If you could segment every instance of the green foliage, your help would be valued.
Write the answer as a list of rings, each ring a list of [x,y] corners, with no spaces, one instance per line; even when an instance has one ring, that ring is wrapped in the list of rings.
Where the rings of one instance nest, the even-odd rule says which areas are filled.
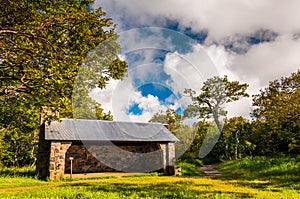
[[[168,125],[168,129],[173,132],[174,131],[176,131],[182,125],[183,119],[181,115],[177,113],[176,112],[176,111],[172,109],[168,109],[164,114],[163,111],[161,111],[157,112],[149,121],[150,122],[158,122],[163,124],[167,124]]]
[[[204,172],[200,170],[201,163],[197,161],[194,161],[198,164],[195,164],[187,162],[181,162],[179,163],[181,170],[181,174],[184,176],[204,176]]]
[[[253,103],[254,108],[252,115],[255,120],[253,123],[254,132],[253,141],[257,144],[256,153],[260,155],[270,155],[282,152],[283,153],[291,155],[296,155],[300,153],[300,87],[300,70],[295,73],[293,73],[288,77],[284,77],[279,80],[271,81],[268,87],[262,90],[261,93],[254,96]]]
[[[224,109],[224,105],[227,103],[239,100],[242,97],[248,97],[246,90],[248,86],[247,84],[241,84],[236,81],[229,81],[226,75],[223,78],[215,76],[215,77],[206,80],[203,84],[201,89],[201,93],[197,96],[195,96],[196,92],[190,89],[185,89],[185,94],[188,94],[191,98],[194,104],[189,105],[185,112],[185,116],[188,117],[211,118],[217,119],[221,116],[225,116],[227,112]]]
[[[113,120],[113,117],[110,112],[106,113],[104,111],[101,107],[101,104],[97,102],[89,96],[88,91],[89,90],[85,88],[85,86],[81,84],[77,84],[76,91],[75,90],[72,96],[72,113],[70,117],[80,119],[88,119],[109,120]]]
[[[188,106],[184,112],[184,117],[197,117],[204,120],[207,119],[212,118],[216,124],[217,128],[223,139],[224,139],[224,133],[222,129],[221,120],[220,118],[223,116],[226,116],[227,112],[224,107],[226,103],[227,103],[239,100],[242,97],[248,97],[246,90],[248,86],[247,84],[241,84],[236,81],[229,81],[226,75],[223,78],[215,76],[215,77],[208,79],[204,82],[199,95],[196,95],[196,92],[191,89],[185,89],[184,93],[189,95],[193,102],[192,104]],[[228,148],[225,143],[224,151],[228,159]]]
[[[2,118],[0,126],[0,165],[10,166],[14,166],[31,165],[35,163],[35,158],[37,147],[37,136],[38,132],[36,128],[35,124],[40,122],[40,117],[36,110],[32,107],[27,108],[23,107],[24,103],[18,100],[14,105],[16,106],[20,105],[19,109],[9,108],[13,106],[10,102],[5,102],[4,106],[0,106],[1,111],[6,114],[0,117]],[[27,117],[23,117],[26,113]],[[13,120],[17,118],[19,120]]]
[[[172,109],[168,109],[164,114],[161,110],[153,116],[149,121],[150,122],[159,122],[163,124],[168,124],[167,128],[181,141],[175,143],[175,151],[176,159],[178,159],[190,146],[194,139],[196,131],[196,129],[194,126],[192,127],[188,125],[183,124],[183,117],[174,110]]]
[[[198,123],[193,125],[193,127],[195,134],[193,137],[192,143],[191,144],[186,152],[180,158],[180,160],[186,160],[190,161],[195,160],[199,158],[199,152],[204,139],[207,134],[208,129],[209,125],[208,123],[203,121],[199,121]]]
[[[0,162],[5,165],[23,165],[34,164],[36,148],[36,133],[41,123],[41,119],[50,121],[57,118],[42,111],[43,107],[47,107],[54,112],[59,111],[61,117],[72,117],[72,96],[74,88],[86,89],[86,93],[96,87],[104,88],[110,79],[122,79],[127,69],[127,63],[118,59],[118,53],[120,49],[115,32],[115,26],[112,21],[101,9],[89,9],[92,0],[80,1],[72,1],[59,0],[47,1],[43,0],[37,1],[12,0],[0,3],[0,13],[1,17],[0,28],[0,135],[1,139]],[[104,113],[99,104],[90,99],[85,102],[92,108],[92,113],[82,113],[88,116],[94,115],[101,119],[112,119],[111,113]],[[93,71],[85,74],[76,79],[78,73],[83,74],[88,70]],[[80,80],[85,81],[82,88],[77,84]],[[85,96],[82,100],[89,99]]]
[[[232,117],[234,118],[226,119],[225,121],[225,125],[224,123],[223,129],[225,137],[225,141],[228,147],[229,160],[230,159],[235,159],[248,156],[252,156],[255,146],[254,144],[253,144],[249,141],[251,136],[251,123],[247,120],[242,117]]]

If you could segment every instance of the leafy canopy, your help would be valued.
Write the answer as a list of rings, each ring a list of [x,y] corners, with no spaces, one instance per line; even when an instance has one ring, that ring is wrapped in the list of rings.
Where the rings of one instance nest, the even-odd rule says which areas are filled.
[[[193,103],[187,107],[184,113],[185,117],[213,118],[216,119],[220,116],[225,116],[228,112],[224,109],[224,105],[227,103],[239,100],[242,97],[248,97],[246,90],[249,84],[241,84],[237,81],[229,81],[227,76],[222,77],[215,76],[215,77],[208,79],[204,83],[201,89],[201,93],[198,95],[196,95],[196,92],[191,89],[185,89],[184,93],[189,95],[191,98]]]
[[[106,51],[94,53],[94,57],[98,55],[99,61],[93,65],[95,73],[92,80],[94,84],[102,88],[106,85],[110,78],[118,79],[122,78],[125,73],[127,68],[127,64],[119,59],[117,54],[120,50],[120,46],[116,43],[116,35],[114,31],[115,27],[111,19],[107,18],[101,8],[97,9],[89,9],[90,1],[59,0],[49,1],[42,0],[29,2],[24,0],[18,1],[13,0],[1,3],[0,46],[0,96],[1,102],[12,99],[17,100],[22,100],[27,99],[30,104],[36,107],[47,106],[55,109],[62,108],[68,108],[73,89],[73,85],[78,71],[89,52],[105,41],[110,41],[106,47]]]
[[[208,139],[204,140],[204,146],[203,151],[199,151],[199,156],[203,157],[212,150],[212,149],[217,142],[220,134],[222,136],[224,143],[224,151],[227,159],[229,159],[229,151],[228,146],[225,141],[225,137],[224,132],[222,128],[220,117],[222,116],[226,116],[227,112],[224,107],[225,104],[231,102],[239,100],[242,97],[246,97],[249,95],[245,92],[249,84],[241,84],[237,81],[229,81],[227,76],[222,77],[215,76],[215,77],[207,79],[204,83],[201,89],[201,93],[196,96],[196,92],[191,89],[185,89],[184,93],[189,95],[192,101],[192,104],[188,105],[184,112],[184,117],[197,117],[204,120],[207,119],[212,118],[215,123],[217,127],[217,131],[212,131],[208,137],[212,137],[212,139]]]
[[[296,73],[292,73],[289,77],[284,77],[279,80],[270,81],[267,88],[261,90],[260,94],[254,95],[253,101],[253,105],[255,108],[252,113],[257,134],[256,140],[261,147],[260,151],[264,154],[276,153],[281,152],[291,154],[299,154],[300,150],[300,84],[300,69]]]
[[[75,86],[78,91],[74,99],[81,94],[86,96],[79,98],[77,103],[85,101],[84,105],[91,109],[96,118],[112,119],[110,113],[106,114],[98,103],[91,99],[87,95],[90,90],[96,87],[104,88],[110,79],[122,79],[127,69],[127,63],[117,58],[121,47],[117,42],[117,36],[115,32],[115,26],[110,18],[107,18],[101,8],[97,9],[91,9],[92,0],[55,0],[51,1],[41,0],[34,1],[22,0],[1,1],[0,8],[0,134],[1,139],[0,145],[5,147],[0,149],[0,161],[6,165],[33,164],[35,160],[36,138],[37,130],[41,123],[40,118],[42,107],[47,107],[54,111],[59,110],[61,117],[72,117],[72,97]],[[91,112],[87,111],[77,117],[90,117]],[[51,120],[53,116],[44,114],[42,118]],[[100,45],[102,50],[95,50]],[[87,70],[93,71],[84,75]],[[76,78],[81,70],[80,78]],[[85,107],[79,105],[79,109]],[[74,82],[84,82],[79,84]]]

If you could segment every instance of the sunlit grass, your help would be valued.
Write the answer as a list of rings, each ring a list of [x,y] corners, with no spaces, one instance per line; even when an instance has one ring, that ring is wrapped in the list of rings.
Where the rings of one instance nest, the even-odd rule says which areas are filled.
[[[11,188],[18,187],[31,186],[47,184],[52,182],[47,182],[39,180],[35,175],[35,168],[33,167],[24,167],[20,168],[14,167],[8,168],[0,167],[0,189],[3,188]]]
[[[201,167],[190,163],[185,162],[181,162],[179,163],[181,170],[181,174],[185,176],[203,176],[205,175],[204,172],[199,169]]]
[[[35,176],[35,167],[28,166],[26,167],[20,167],[22,168],[16,167],[12,167],[8,168],[4,167],[0,167],[0,177],[31,177]]]
[[[238,181],[235,183],[214,179],[205,178],[179,177],[155,176],[141,176],[139,177],[107,178],[90,180],[89,179],[67,182],[61,181],[43,184],[35,184],[35,187],[21,189],[17,188],[13,191],[10,189],[0,191],[0,198],[16,198],[20,197],[25,198],[299,198],[300,194],[292,190],[286,190],[279,192],[273,192],[269,190],[264,190],[242,185]]]
[[[114,177],[106,177],[90,179],[64,179],[60,181],[40,181],[33,175],[29,176],[32,170],[20,169],[20,171],[16,168],[11,171],[8,169],[0,169],[0,198],[111,198],[191,198],[212,198],[216,199],[233,198],[275,198],[300,198],[299,187],[299,162],[295,159],[270,159],[269,158],[249,158],[237,161],[232,161],[221,164],[218,169],[223,172],[223,176],[216,178],[206,178],[199,176],[160,176],[152,174],[141,176],[129,176],[120,178]]]
[[[218,168],[223,174],[219,179],[228,180],[237,180],[241,183],[249,186],[253,186],[259,188],[274,190],[279,189],[291,189],[300,190],[300,158],[275,158],[257,157],[252,158],[246,158],[239,160],[235,161],[231,161],[221,164]],[[257,182],[263,182],[261,183],[255,183]]]

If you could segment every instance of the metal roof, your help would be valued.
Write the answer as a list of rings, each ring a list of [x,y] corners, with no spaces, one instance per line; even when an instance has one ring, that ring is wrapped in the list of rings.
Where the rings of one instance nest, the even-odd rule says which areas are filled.
[[[160,123],[134,123],[130,122],[108,121],[97,120],[75,119],[61,119],[61,122],[55,121],[48,125],[46,123],[45,132],[45,139],[48,140],[80,141],[115,141],[140,142],[174,142],[179,141],[165,126]]]

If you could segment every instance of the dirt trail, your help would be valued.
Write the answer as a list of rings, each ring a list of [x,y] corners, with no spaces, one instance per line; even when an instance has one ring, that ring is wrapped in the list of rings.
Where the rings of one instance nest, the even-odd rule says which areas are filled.
[[[210,165],[205,165],[199,169],[201,170],[205,173],[207,177],[216,177],[221,175],[221,173],[217,170],[214,168],[219,165],[218,164],[214,164]]]
[[[3,191],[9,191],[24,190],[38,188],[44,186],[56,186],[54,185],[41,185],[39,186],[24,186],[14,187],[4,188],[0,188],[0,192]]]
[[[101,173],[94,173],[78,174],[73,174],[72,177],[75,178],[88,178],[105,177],[120,177],[118,178],[122,177],[127,176],[142,175],[145,175],[145,173],[134,173],[118,172],[103,172]],[[70,176],[70,174],[65,174],[64,176],[65,178],[69,178]]]

